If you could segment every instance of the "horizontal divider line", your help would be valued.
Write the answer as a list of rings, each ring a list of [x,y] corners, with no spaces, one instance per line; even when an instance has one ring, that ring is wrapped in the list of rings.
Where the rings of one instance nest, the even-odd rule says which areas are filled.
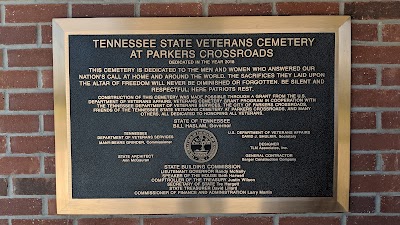
[[[362,107],[356,106],[358,107],[353,107],[351,108],[351,112],[377,112],[394,111],[399,111],[400,109],[400,107]]]
[[[400,67],[400,64],[367,64],[353,63],[352,66],[352,68],[371,68],[376,69],[376,67],[391,68],[395,68]]]
[[[0,92],[5,92],[6,90],[8,94],[34,94],[49,93],[53,93],[54,91],[54,89],[52,88],[16,88],[4,89],[0,88]]]
[[[39,116],[44,115],[54,115],[54,111],[53,110],[47,111],[16,111],[0,110],[0,116],[7,115],[35,115]]]
[[[12,175],[8,175],[7,177],[11,177],[11,179],[15,179],[15,178],[19,179],[30,178],[56,178],[55,174],[10,174]]]
[[[375,85],[352,85],[351,87],[352,89],[367,90],[400,90],[400,86],[395,85],[391,86]]]
[[[0,71],[16,71],[25,70],[23,71],[30,70],[38,71],[43,70],[51,70],[54,68],[51,66],[40,66],[36,67],[10,67],[6,69],[1,69]]]
[[[351,134],[400,134],[400,129],[359,129],[357,130],[351,130]]]
[[[399,154],[400,152],[400,150],[353,150],[352,149],[351,154]]]
[[[25,50],[42,49],[52,49],[52,44],[41,44],[40,46],[36,43],[34,44],[24,44],[8,45],[0,44],[0,48],[2,48],[8,50]]]
[[[357,46],[374,47],[396,47],[400,46],[400,42],[388,42],[370,41],[352,41],[352,46]]]
[[[399,154],[400,152],[400,150],[355,150],[351,151],[351,154]]]
[[[351,170],[350,175],[356,175],[354,176],[361,175],[400,175],[400,171],[352,171]]]

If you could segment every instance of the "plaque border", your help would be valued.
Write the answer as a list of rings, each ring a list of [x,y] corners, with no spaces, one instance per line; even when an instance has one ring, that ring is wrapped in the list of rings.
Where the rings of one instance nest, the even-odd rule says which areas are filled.
[[[54,83],[54,105],[56,172],[56,198],[58,214],[202,214],[237,213],[297,213],[346,212],[349,208],[350,162],[350,96],[351,58],[350,54],[351,44],[351,22],[349,16],[245,16],[240,17],[150,18],[117,18],[53,19],[53,61]],[[69,35],[84,35],[141,34],[235,34],[255,33],[335,33],[335,81],[334,100],[335,104],[334,121],[334,197],[256,197],[246,198],[238,197],[216,198],[129,198],[107,199],[72,199],[72,176],[70,114],[69,95],[69,46],[68,39]]]

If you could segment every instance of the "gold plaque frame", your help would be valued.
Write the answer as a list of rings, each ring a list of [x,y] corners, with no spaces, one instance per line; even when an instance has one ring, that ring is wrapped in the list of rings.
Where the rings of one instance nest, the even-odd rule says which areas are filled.
[[[282,213],[319,212],[341,212],[348,211],[349,205],[350,151],[350,52],[351,47],[350,26],[350,18],[346,16],[292,16],[288,17],[224,17],[202,18],[104,18],[82,19],[53,19],[53,38],[54,98],[55,129],[56,143],[56,154],[57,214],[157,214],[242,213]],[[235,34],[255,33],[335,33],[335,113],[334,124],[335,136],[334,197],[313,197],[223,198],[136,198],[102,199],[72,199],[72,180],[69,91],[69,46],[68,35],[123,34]]]

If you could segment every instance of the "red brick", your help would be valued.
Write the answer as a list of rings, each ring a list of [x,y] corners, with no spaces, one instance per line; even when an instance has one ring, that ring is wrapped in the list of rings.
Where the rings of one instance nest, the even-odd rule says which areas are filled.
[[[55,193],[55,179],[51,178],[14,178],[13,182],[14,184],[14,194],[19,195],[54,195]]]
[[[78,224],[81,225],[138,225],[139,223],[139,219],[135,218],[103,218],[105,219],[98,218],[100,219],[94,218],[86,218],[84,219],[79,219]]]
[[[351,27],[352,40],[361,41],[378,41],[378,31],[377,24],[352,24]]]
[[[12,222],[13,225],[72,225],[73,223],[73,221],[72,220],[60,219],[30,219],[32,220],[27,219],[19,220],[13,219]]]
[[[38,132],[39,130],[39,120],[38,116],[34,115],[0,115],[0,133],[25,133]]]
[[[344,14],[347,15],[351,15],[353,19],[367,20],[370,19],[393,19],[400,18],[400,11],[398,10],[400,7],[400,2],[391,1],[387,2],[353,2],[345,3],[345,7]]]
[[[201,4],[197,3],[143,3],[145,4],[141,4],[140,11],[140,16],[145,17],[153,17],[157,16],[158,17],[181,16],[201,16],[202,14],[202,8]]]
[[[28,23],[47,22],[51,22],[53,18],[63,18],[67,17],[67,4],[45,4],[35,5],[31,5],[6,5],[6,12],[5,19],[6,23]]]
[[[351,171],[374,171],[376,167],[376,155],[372,154],[354,154],[356,155],[351,155]]]
[[[384,68],[382,72],[382,85],[387,86],[391,86],[400,85],[400,68]]]
[[[9,100],[9,104],[10,110],[23,111],[28,111],[49,110],[53,110],[53,93],[24,93],[20,94],[10,94]]]
[[[50,25],[42,25],[41,28],[42,34],[41,39],[42,37],[42,43],[45,44],[51,44],[52,42],[52,26]]]
[[[347,225],[397,225],[400,220],[400,216],[349,216],[347,219]]]
[[[196,217],[198,218],[147,218],[144,219],[144,225],[203,225],[206,223],[205,222],[204,218],[200,218]]]
[[[351,137],[351,149],[354,150],[399,150],[400,148],[400,134],[352,134]]]
[[[259,4],[213,4],[209,5],[208,14],[210,16],[248,16],[267,15],[271,15],[272,13],[272,5],[269,3],[261,3]]]
[[[351,129],[372,129],[376,128],[376,116],[374,112],[352,112],[351,115]]]
[[[37,78],[37,72],[35,71],[24,70],[20,71],[0,71],[1,72],[0,79],[0,88],[8,89],[11,88],[37,88],[38,79]]]
[[[8,188],[8,183],[6,178],[0,178],[0,196],[7,196],[8,190],[7,192]]]
[[[400,169],[400,154],[382,154],[383,165],[382,166],[382,170],[387,171],[399,171]]]
[[[400,42],[400,24],[388,24],[387,26],[386,24],[382,30],[382,33],[383,41],[388,42]]]
[[[17,174],[38,174],[40,171],[40,162],[38,157],[1,157],[0,160],[0,174],[4,175]]]
[[[354,89],[356,90],[352,90],[352,94],[351,96],[352,102],[352,106],[355,107],[400,107],[400,91],[398,90],[385,90],[365,89]]]
[[[37,34],[36,27],[34,26],[20,26],[16,27],[0,27],[0,44],[35,44],[37,39]]]
[[[320,224],[327,225],[340,225],[340,218],[338,217],[284,217],[279,219],[279,224],[282,225],[322,225]]]
[[[383,112],[382,115],[382,128],[387,129],[399,129],[400,127],[400,111],[393,111],[389,112]]]
[[[5,153],[6,151],[6,146],[7,148],[6,143],[6,137],[4,136],[0,136],[0,153]]]
[[[25,67],[46,66],[52,66],[52,49],[48,48],[43,48],[45,49],[26,49],[8,50],[8,58],[9,66],[12,67]]]
[[[43,88],[53,88],[53,71],[51,70],[44,70],[46,71],[42,71],[42,80]]]
[[[3,49],[0,49],[0,67],[3,67]]]
[[[216,217],[212,218],[212,225],[232,225],[236,224],[255,225],[272,225],[273,223],[273,221],[271,217]]]
[[[48,174],[55,174],[55,158],[53,157],[45,157],[44,161],[45,173]]]
[[[399,64],[400,62],[400,46],[352,46],[352,63],[369,64]]]
[[[72,17],[133,17],[134,15],[134,5],[132,4],[74,4],[72,7]]]
[[[56,200],[57,199],[48,199],[48,215],[57,215]]]
[[[276,2],[276,7],[278,15],[335,15],[339,14],[339,3],[331,2],[278,2],[277,4]]]
[[[44,131],[54,131],[54,116],[52,115],[44,115]]]
[[[40,199],[24,199],[18,198],[16,199],[0,199],[0,214],[3,215],[40,215],[42,211],[42,200]]]
[[[381,212],[384,213],[399,213],[400,211],[400,196],[382,196],[381,201]]]
[[[352,192],[399,192],[400,190],[400,176],[398,175],[352,175],[350,181],[351,179],[350,190]]]
[[[4,110],[5,106],[5,97],[3,93],[0,93],[0,110]]]
[[[369,85],[376,84],[376,71],[375,69],[367,68],[352,68],[351,71],[351,81],[352,85]]]
[[[14,153],[23,153],[30,154],[43,152],[46,153],[54,153],[54,149],[55,143],[54,136],[34,136],[26,137],[20,136],[22,137],[11,137],[11,151]]]
[[[0,221],[0,225],[8,225],[8,220],[6,219],[1,219]]]
[[[352,196],[354,197],[350,197],[350,212],[353,213],[374,213],[375,211],[375,198],[373,197],[366,197]]]

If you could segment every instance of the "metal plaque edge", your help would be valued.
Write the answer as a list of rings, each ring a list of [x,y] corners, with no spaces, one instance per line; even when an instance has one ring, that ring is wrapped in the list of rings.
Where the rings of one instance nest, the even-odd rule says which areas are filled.
[[[56,171],[56,197],[58,214],[188,214],[243,213],[272,213],[331,212],[347,212],[349,207],[350,161],[350,54],[351,43],[349,16],[293,16],[273,17],[261,16],[258,17],[168,18],[102,18],[80,19],[53,19],[53,60],[54,82],[54,99]],[[305,198],[202,198],[132,199],[72,199],[71,149],[70,144],[69,87],[67,74],[69,74],[68,47],[68,36],[74,34],[199,34],[262,33],[260,32],[279,33],[302,33],[325,32],[335,33],[335,138],[334,197],[328,198],[309,197]]]

